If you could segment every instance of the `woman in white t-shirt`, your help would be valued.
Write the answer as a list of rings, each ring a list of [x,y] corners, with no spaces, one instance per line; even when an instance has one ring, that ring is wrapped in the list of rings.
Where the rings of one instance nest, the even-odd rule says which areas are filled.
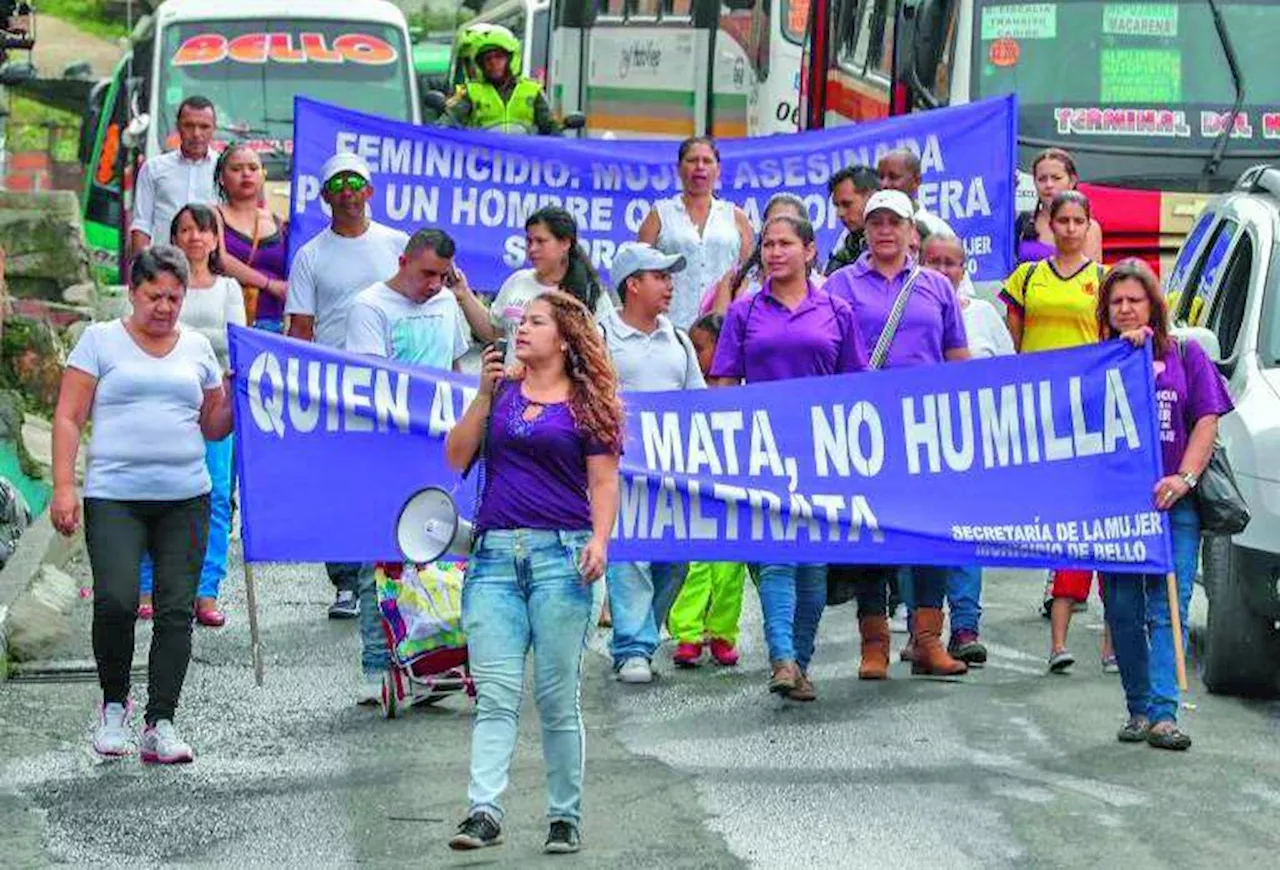
[[[714,195],[721,171],[719,150],[711,137],[700,136],[687,139],[678,148],[678,170],[683,191],[676,196],[656,202],[638,230],[638,241],[655,246],[664,253],[682,255],[687,263],[685,269],[673,276],[673,295],[668,316],[676,326],[688,330],[699,315],[700,302],[707,287],[723,279],[743,263],[753,250],[755,233],[745,212],[733,204]]]
[[[148,697],[141,743],[142,761],[157,763],[191,762],[193,752],[172,723],[190,659],[193,608],[209,522],[210,478],[204,461],[205,441],[227,438],[232,428],[232,411],[213,350],[203,333],[179,326],[189,269],[181,250],[158,244],[134,256],[129,271],[131,311],[121,319],[90,325],[70,354],[63,376],[53,425],[54,489],[49,518],[60,533],[71,536],[80,525],[81,505],[75,486],[75,463],[86,424],[92,424],[85,474],[83,506],[85,541],[93,576],[93,648],[103,697],[92,745],[101,756],[120,756],[134,752],[130,695],[140,563],[145,552],[155,557],[156,613],[148,667]]]
[[[491,334],[477,336],[486,342],[506,337],[508,343],[505,363],[510,366],[515,360],[515,335],[530,301],[543,293],[559,290],[569,293],[598,315],[613,306],[613,301],[579,243],[577,224],[573,217],[561,207],[549,206],[532,213],[525,223],[527,254],[531,267],[514,272],[503,284],[490,307]]]
[[[208,338],[223,371],[228,370],[228,325],[246,326],[246,315],[241,287],[237,281],[221,273],[220,250],[221,229],[213,209],[201,204],[187,204],[176,214],[171,229],[171,240],[187,257],[190,272],[186,294],[179,317],[180,324]],[[218,608],[217,601],[221,583],[225,577],[231,523],[232,437],[205,442],[205,462],[211,481],[209,532],[196,605],[196,620],[202,625],[215,628],[225,625],[225,614]],[[139,617],[148,620],[154,614],[152,560],[146,559],[142,563]]]

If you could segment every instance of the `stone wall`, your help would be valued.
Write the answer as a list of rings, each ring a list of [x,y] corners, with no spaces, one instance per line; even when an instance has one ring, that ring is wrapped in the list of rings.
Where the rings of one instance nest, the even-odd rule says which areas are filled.
[[[61,301],[64,289],[92,281],[89,256],[82,229],[78,199],[73,192],[24,193],[12,191],[0,191],[0,242],[6,253],[6,272],[10,297]]]

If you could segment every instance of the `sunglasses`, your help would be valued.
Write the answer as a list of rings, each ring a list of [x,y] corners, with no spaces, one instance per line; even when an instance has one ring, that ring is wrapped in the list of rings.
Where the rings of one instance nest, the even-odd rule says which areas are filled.
[[[354,192],[359,192],[365,189],[368,185],[368,181],[358,175],[350,174],[352,175],[338,176],[331,179],[325,184],[325,189],[330,193],[335,195],[341,193],[344,189]]]

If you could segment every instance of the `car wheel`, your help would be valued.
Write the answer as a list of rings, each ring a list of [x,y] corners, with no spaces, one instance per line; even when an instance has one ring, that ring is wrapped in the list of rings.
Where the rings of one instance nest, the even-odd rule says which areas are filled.
[[[1202,552],[1204,583],[1209,602],[1208,621],[1202,659],[1202,678],[1209,691],[1216,694],[1247,695],[1269,695],[1275,693],[1277,673],[1280,666],[1280,638],[1271,619],[1256,613],[1249,601],[1246,584],[1253,579],[1246,576],[1236,549],[1228,536],[1206,536]]]

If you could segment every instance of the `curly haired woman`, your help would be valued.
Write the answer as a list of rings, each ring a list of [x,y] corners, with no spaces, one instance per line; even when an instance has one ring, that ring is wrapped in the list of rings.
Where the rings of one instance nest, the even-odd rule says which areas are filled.
[[[555,290],[530,302],[515,336],[517,366],[508,374],[496,349],[487,350],[478,395],[448,437],[445,450],[450,464],[463,470],[479,455],[487,467],[463,595],[463,622],[478,698],[470,767],[469,813],[450,842],[453,849],[474,849],[501,843],[502,795],[515,747],[527,652],[533,649],[534,686],[547,768],[549,832],[544,848],[549,853],[577,852],[580,847],[579,825],[586,738],[579,706],[582,658],[592,610],[592,584],[604,574],[608,543],[618,506],[618,467],[624,432],[614,372],[601,336],[587,307],[566,293]]]

